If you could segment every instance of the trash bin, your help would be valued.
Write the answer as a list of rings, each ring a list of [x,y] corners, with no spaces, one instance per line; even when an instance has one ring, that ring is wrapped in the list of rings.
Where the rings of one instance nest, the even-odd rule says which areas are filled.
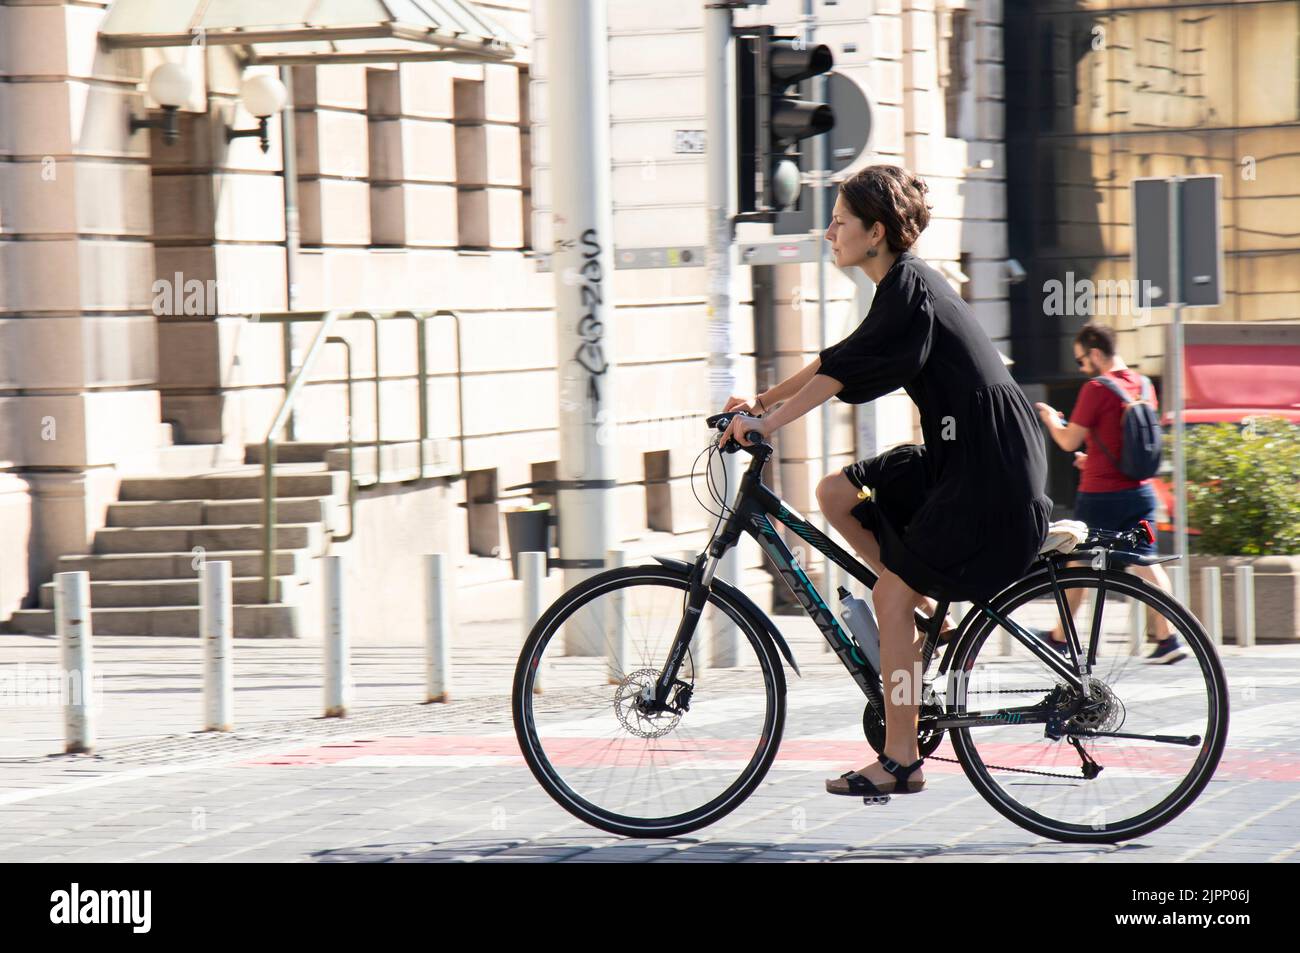
[[[551,503],[539,503],[531,506],[514,508],[505,512],[507,538],[511,556],[513,579],[519,579],[519,565],[517,557],[520,552],[536,551],[547,554],[547,569],[549,573],[549,546],[551,515]]]

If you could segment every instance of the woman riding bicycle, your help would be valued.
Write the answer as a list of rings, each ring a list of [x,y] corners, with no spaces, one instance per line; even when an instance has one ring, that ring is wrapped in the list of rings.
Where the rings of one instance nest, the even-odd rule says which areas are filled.
[[[724,436],[747,446],[744,434],[755,431],[767,436],[835,396],[848,403],[864,403],[902,387],[918,407],[925,444],[899,446],[823,478],[816,490],[822,513],[880,577],[872,596],[879,624],[887,726],[883,758],[826,783],[830,794],[870,796],[919,791],[924,786],[917,738],[922,640],[914,625],[914,609],[933,613],[936,601],[987,599],[1025,573],[1046,538],[1052,502],[1045,494],[1046,455],[1035,414],[969,307],[941,275],[909,250],[930,221],[923,180],[893,165],[864,168],[841,184],[827,233],[838,268],[860,267],[877,285],[869,314],[851,335],[825,350],[801,371],[749,402],[732,397],[724,411],[741,410]]]

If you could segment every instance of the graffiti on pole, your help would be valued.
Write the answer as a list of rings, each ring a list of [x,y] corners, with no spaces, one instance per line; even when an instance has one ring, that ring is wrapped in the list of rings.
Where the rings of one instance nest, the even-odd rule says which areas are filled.
[[[585,311],[577,326],[581,341],[574,358],[589,374],[587,394],[590,400],[593,420],[599,408],[600,400],[599,380],[608,371],[608,364],[603,353],[603,323],[599,317],[603,301],[602,289],[603,275],[598,258],[601,252],[601,246],[595,229],[586,229],[581,237],[583,262],[580,271],[582,282],[580,293],[582,306]]]

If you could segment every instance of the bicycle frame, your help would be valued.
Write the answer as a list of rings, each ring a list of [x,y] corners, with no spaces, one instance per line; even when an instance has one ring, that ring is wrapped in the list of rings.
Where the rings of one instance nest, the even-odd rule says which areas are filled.
[[[871,590],[879,578],[872,570],[806,520],[761,481],[762,470],[773,450],[766,443],[750,447],[753,458],[742,478],[729,515],[706,549],[707,560],[695,559],[682,621],[657,688],[657,702],[664,705],[703,609],[718,562],[738,540],[742,532],[752,536],[774,564],[803,609],[810,616],[872,706],[884,718],[881,676],[859,650],[856,640],[841,625],[771,522],[773,517]],[[1094,625],[1093,640],[1084,661],[1070,613],[1062,609],[1073,668],[1012,620],[1002,616],[986,602],[973,600],[973,609],[994,619],[1072,688],[1082,692],[1094,661],[1100,633]],[[922,727],[941,729],[1047,721],[1048,714],[1040,705],[953,717],[921,716]],[[940,602],[932,620],[928,620],[920,672],[928,671],[938,644],[938,632],[950,603]],[[958,639],[978,616],[972,610],[951,637],[935,677],[947,674]],[[1054,560],[1049,559],[1034,571],[1051,573],[1059,608],[1064,606],[1064,596],[1056,582]],[[917,620],[926,620],[918,611]]]

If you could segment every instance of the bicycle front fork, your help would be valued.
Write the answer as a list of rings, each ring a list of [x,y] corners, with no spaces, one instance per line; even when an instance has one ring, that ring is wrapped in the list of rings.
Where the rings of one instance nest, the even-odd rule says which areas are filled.
[[[710,542],[706,551],[698,555],[692,565],[685,607],[666,663],[656,683],[653,704],[656,709],[663,711],[674,688],[682,685],[677,676],[688,651],[708,598],[712,581],[719,562],[739,537],[739,530],[729,525]]]

